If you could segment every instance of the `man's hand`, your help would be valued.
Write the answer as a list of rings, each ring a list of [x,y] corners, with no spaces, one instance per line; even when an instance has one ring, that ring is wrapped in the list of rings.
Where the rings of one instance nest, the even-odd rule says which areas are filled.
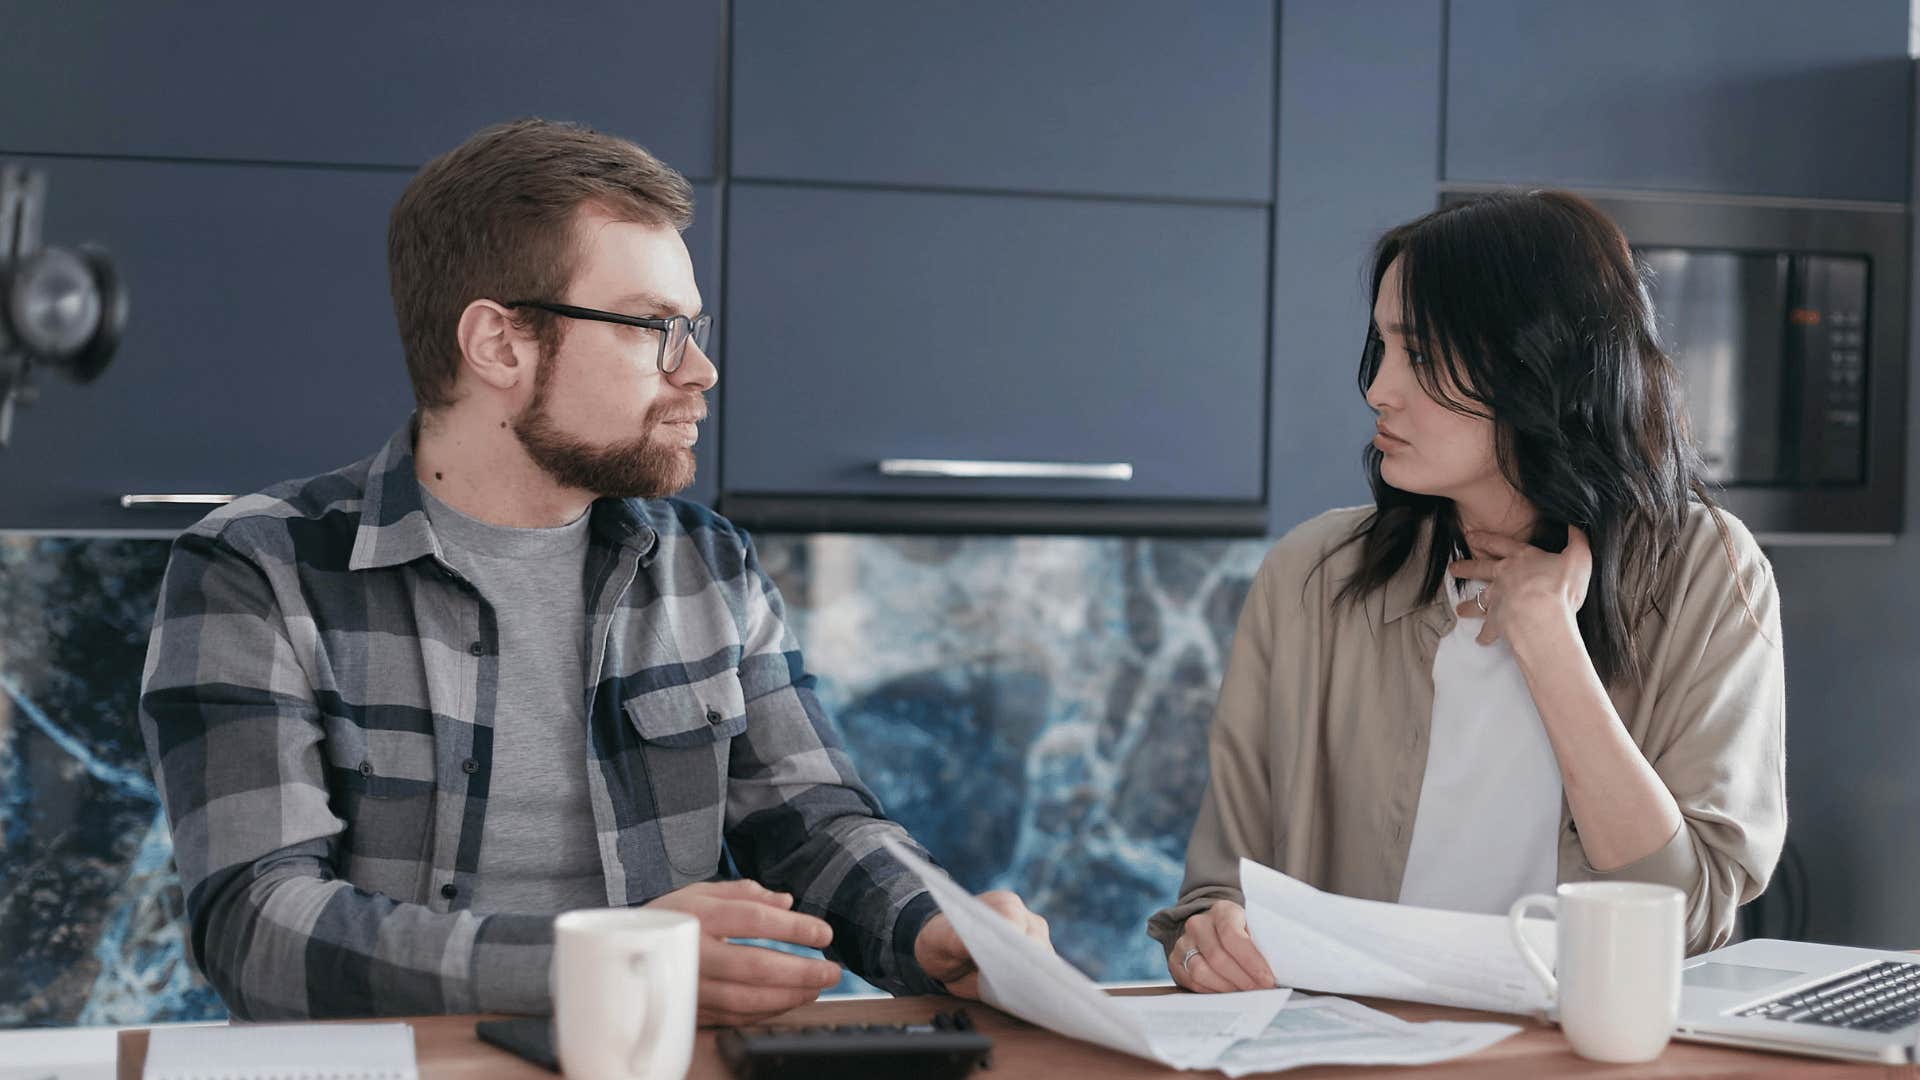
[[[952,995],[973,999],[979,998],[979,972],[964,944],[945,914],[937,914],[923,926],[914,944],[914,958],[928,976],[943,983]],[[1044,918],[1028,910],[1017,895],[1009,891],[995,891],[982,894],[977,899],[1011,922],[1026,935],[1051,947],[1048,923]]]
[[[1269,989],[1277,985],[1274,975],[1250,936],[1244,908],[1238,903],[1222,900],[1189,917],[1168,955],[1169,972],[1177,984],[1191,991],[1209,993]]]
[[[839,982],[840,966],[824,960],[796,956],[761,947],[732,943],[727,938],[760,938],[822,949],[832,941],[832,930],[822,919],[792,911],[792,895],[774,892],[751,880],[697,883],[656,898],[645,907],[688,913],[700,922],[698,1022],[702,1025],[742,1025],[755,1023],[817,999],[820,992]]]

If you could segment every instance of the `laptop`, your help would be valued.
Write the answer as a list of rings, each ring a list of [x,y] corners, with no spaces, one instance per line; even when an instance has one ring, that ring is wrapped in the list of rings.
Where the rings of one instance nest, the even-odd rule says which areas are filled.
[[[1907,953],[1769,939],[1753,939],[1689,959],[1683,971],[1682,1003],[1675,1036],[1682,1039],[1771,1051],[1893,1064],[1920,1063],[1920,955]]]

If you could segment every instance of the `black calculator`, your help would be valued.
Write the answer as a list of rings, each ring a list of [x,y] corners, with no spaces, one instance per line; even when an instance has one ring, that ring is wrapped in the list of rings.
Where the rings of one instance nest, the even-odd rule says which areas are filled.
[[[977,1032],[964,1009],[935,1015],[928,1024],[850,1025],[724,1029],[717,1035],[717,1048],[724,1062],[739,1080],[809,1080],[851,1076],[910,1078],[914,1080],[960,1080],[978,1068],[990,1067],[991,1040]]]

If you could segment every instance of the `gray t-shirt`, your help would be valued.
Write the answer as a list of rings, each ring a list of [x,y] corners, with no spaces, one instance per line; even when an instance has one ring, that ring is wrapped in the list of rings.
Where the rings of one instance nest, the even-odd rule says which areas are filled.
[[[588,514],[555,528],[512,528],[493,525],[462,514],[422,487],[423,505],[448,562],[477,588],[494,612],[499,631],[499,679],[493,731],[494,741],[478,867],[470,907],[476,913],[549,914],[582,907],[605,907],[607,896],[587,782],[585,655],[588,626],[582,581],[588,542]]]

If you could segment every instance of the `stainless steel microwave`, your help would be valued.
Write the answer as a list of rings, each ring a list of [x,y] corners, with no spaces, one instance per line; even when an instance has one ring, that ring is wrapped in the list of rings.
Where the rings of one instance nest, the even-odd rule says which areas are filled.
[[[1821,542],[1888,540],[1902,528],[1905,469],[1909,220],[1906,206],[1895,204],[1582,191],[1619,224],[1645,266],[1663,345],[1673,354],[1684,380],[1692,431],[1719,496],[1764,542]],[[1445,204],[1491,188],[1450,187],[1441,194]]]

